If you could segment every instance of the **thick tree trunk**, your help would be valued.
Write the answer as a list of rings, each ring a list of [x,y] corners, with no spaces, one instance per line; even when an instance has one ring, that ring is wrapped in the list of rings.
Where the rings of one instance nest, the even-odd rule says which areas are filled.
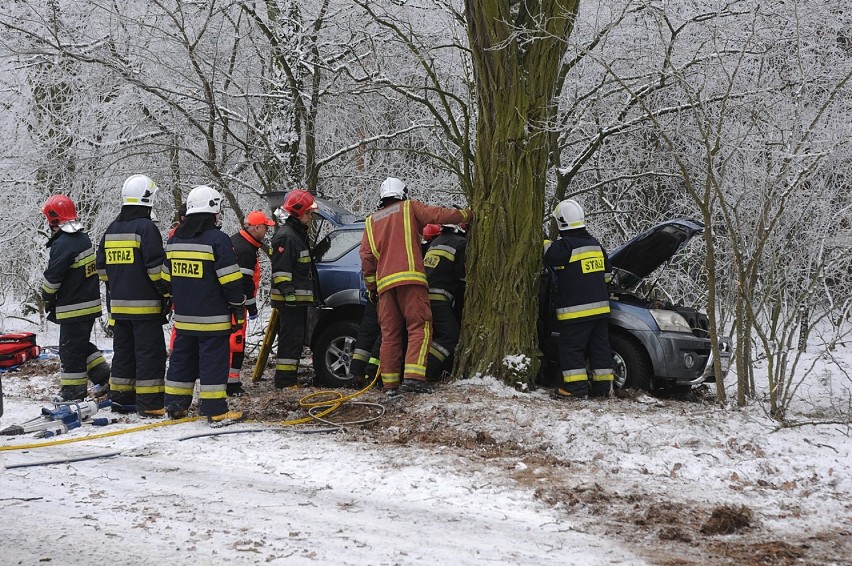
[[[467,288],[462,339],[457,368],[461,375],[490,374],[518,387],[532,385],[538,368],[536,328],[546,172],[548,165],[548,125],[551,117],[553,92],[560,60],[573,24],[578,2],[556,0],[520,3],[507,1],[466,0],[466,9],[477,91],[477,135],[473,190],[468,199],[476,215],[468,247]]]

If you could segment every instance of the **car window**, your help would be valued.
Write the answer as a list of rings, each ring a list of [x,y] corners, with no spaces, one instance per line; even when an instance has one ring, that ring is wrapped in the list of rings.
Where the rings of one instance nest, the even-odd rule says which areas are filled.
[[[337,230],[329,233],[315,246],[314,250],[315,262],[331,262],[335,261],[347,253],[354,247],[360,245],[362,238],[363,230]]]

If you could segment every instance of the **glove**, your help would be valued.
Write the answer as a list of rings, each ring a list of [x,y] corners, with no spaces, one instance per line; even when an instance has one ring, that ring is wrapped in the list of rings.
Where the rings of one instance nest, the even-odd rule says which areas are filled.
[[[161,297],[161,314],[167,319],[171,313],[172,309],[172,301],[171,297]]]
[[[46,313],[55,311],[57,304],[57,298],[54,294],[49,297],[44,299],[44,309]]]
[[[165,325],[169,324],[171,318],[172,312],[172,302],[171,297],[161,297],[161,306],[162,324]]]
[[[256,305],[252,305],[248,307],[247,308],[249,320],[254,320],[258,317],[258,313]]]
[[[286,294],[284,299],[287,306],[298,306],[298,303],[295,294],[288,294],[287,296]]]
[[[370,302],[374,304],[378,301],[379,297],[378,291],[374,290],[368,290],[367,293],[367,297]]]
[[[231,334],[237,333],[241,330],[244,322],[244,311],[245,309],[241,306],[237,307],[228,307],[231,314]]]

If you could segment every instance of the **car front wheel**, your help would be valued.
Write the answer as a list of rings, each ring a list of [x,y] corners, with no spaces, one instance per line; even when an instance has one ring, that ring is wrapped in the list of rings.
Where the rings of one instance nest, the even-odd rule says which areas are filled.
[[[353,321],[346,320],[332,323],[320,333],[313,347],[313,363],[319,385],[327,387],[346,387],[352,385],[353,379],[349,372],[355,340],[359,325]]]
[[[640,344],[628,337],[616,333],[610,335],[610,344],[613,356],[614,389],[639,389],[650,391],[653,369],[645,351]]]

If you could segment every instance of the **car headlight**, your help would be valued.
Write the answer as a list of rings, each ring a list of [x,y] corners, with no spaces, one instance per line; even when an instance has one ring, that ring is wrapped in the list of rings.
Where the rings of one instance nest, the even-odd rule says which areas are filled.
[[[650,313],[662,331],[677,332],[691,333],[692,329],[687,321],[683,316],[676,312],[668,310],[650,309]]]

